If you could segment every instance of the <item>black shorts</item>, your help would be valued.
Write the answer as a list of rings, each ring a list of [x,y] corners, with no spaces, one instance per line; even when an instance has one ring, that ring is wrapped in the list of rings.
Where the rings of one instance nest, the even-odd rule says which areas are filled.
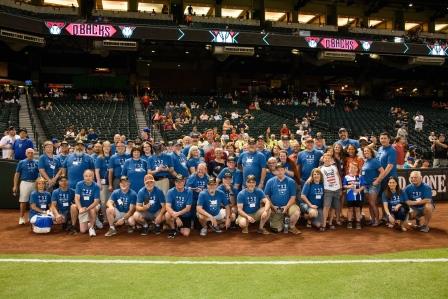
[[[182,226],[178,228],[186,228],[190,229],[191,227],[191,222],[192,218],[190,217],[180,216],[182,217],[178,217],[180,218],[182,222]]]
[[[347,207],[350,208],[354,208],[352,207],[358,208],[362,207],[362,201],[347,201]]]

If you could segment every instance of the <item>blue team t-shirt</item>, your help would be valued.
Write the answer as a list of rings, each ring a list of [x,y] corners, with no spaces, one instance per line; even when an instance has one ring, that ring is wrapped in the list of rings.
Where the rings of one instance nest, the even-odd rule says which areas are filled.
[[[381,165],[378,159],[372,158],[365,160],[365,162],[361,170],[361,175],[364,177],[365,185],[368,186],[372,185],[373,181],[378,177],[380,173],[379,169],[381,168]]]
[[[21,160],[26,159],[26,150],[29,148],[34,148],[33,142],[29,139],[28,138],[24,139],[16,139],[14,143],[12,148],[14,152],[14,159],[17,160]]]
[[[231,173],[232,175],[232,184],[235,188],[236,185],[239,185],[239,188],[241,188],[243,180],[242,173],[239,169],[235,168],[233,170],[228,168],[229,167],[224,167],[218,175],[217,178],[221,180],[223,180],[225,173]]]
[[[16,172],[20,174],[20,179],[26,181],[33,181],[37,179],[39,175],[38,166],[38,161],[36,160],[32,160],[24,159],[19,162],[16,167]]]
[[[213,196],[210,194],[208,190],[203,190],[199,195],[197,206],[201,206],[205,211],[213,216],[214,216],[218,215],[220,211],[222,206],[226,206],[230,204],[224,192],[217,190]]]
[[[222,184],[218,186],[217,190],[223,191],[226,196],[228,202],[231,203],[231,196],[234,196],[236,202],[236,197],[238,193],[238,190],[232,186],[231,186],[230,190],[227,190],[223,184]]]
[[[57,209],[62,213],[67,213],[70,211],[70,207],[72,203],[74,203],[75,190],[69,188],[65,191],[60,188],[58,188],[52,192],[51,200],[56,203]]]
[[[395,192],[391,193],[391,197],[388,197],[385,191],[382,194],[382,202],[388,204],[389,211],[392,212],[396,205],[397,206],[399,204],[403,204],[406,202],[407,198],[407,197],[406,193],[402,191],[399,195]]]
[[[129,157],[128,155],[124,154],[118,155],[120,154],[115,154],[110,157],[108,168],[113,170],[113,177],[116,178],[120,178],[125,162]]]
[[[383,181],[387,180],[390,176],[397,176],[397,165],[396,161],[397,157],[396,151],[391,145],[387,147],[383,146],[379,148],[377,156],[377,158],[380,162],[381,165],[385,170],[388,164],[392,164],[394,166],[391,170],[388,175],[387,174],[383,180]]]
[[[358,189],[362,186],[366,186],[364,179],[364,178],[365,177],[356,175],[354,176],[346,175],[343,179],[343,186],[345,186],[353,184],[357,187],[355,188]],[[359,192],[355,193],[353,189],[347,189],[346,194],[346,200],[350,202],[355,201],[363,201],[364,196],[364,192]]]
[[[262,169],[266,167],[266,157],[262,153],[258,152],[250,153],[252,152],[244,152],[239,156],[238,161],[238,165],[242,165],[243,182],[246,182],[246,178],[250,175],[254,175],[256,179],[256,183],[259,184],[261,176]]]
[[[207,175],[202,176],[204,177],[199,177],[199,175],[195,174],[193,174],[188,177],[186,184],[186,187],[193,189],[200,188],[202,192],[203,190],[207,189],[208,179],[209,181],[209,176]],[[193,198],[194,202],[196,202],[198,198],[199,193],[192,189],[193,193]]]
[[[187,166],[187,160],[184,154],[182,153],[179,154],[179,155],[174,152],[170,154],[171,155],[173,162],[174,171],[179,174],[181,174],[185,177],[186,177],[190,174],[189,173]]]
[[[257,212],[260,208],[262,199],[266,197],[265,196],[264,192],[260,189],[256,188],[255,190],[251,192],[246,189],[243,190],[238,194],[237,199],[237,204],[242,204],[243,206],[243,211],[248,214],[252,214]]]
[[[137,197],[137,193],[134,190],[130,189],[126,193],[121,190],[121,189],[117,189],[112,192],[110,198],[114,203],[115,207],[119,212],[123,213],[127,213],[129,210],[131,206],[136,204]]]
[[[88,185],[83,181],[81,181],[76,184],[75,193],[75,195],[79,195],[80,197],[80,201],[81,207],[89,207],[94,201],[95,200],[99,200],[100,196],[100,189],[96,183],[91,183],[93,184]]]
[[[298,166],[300,166],[301,178],[302,181],[306,181],[309,177],[311,175],[311,171],[319,166],[319,162],[322,156],[322,153],[317,150],[313,149],[310,151],[306,151],[308,150],[303,151],[298,154],[297,161]]]
[[[69,183],[69,188],[75,188],[77,183],[83,180],[83,174],[85,170],[89,169],[94,170],[94,164],[92,159],[89,155],[85,154],[78,156],[75,154],[70,154],[65,161],[63,166],[67,171],[67,175]]]
[[[286,206],[292,196],[296,196],[296,185],[294,180],[289,177],[285,176],[282,181],[278,177],[274,177],[268,180],[264,191],[265,195],[269,196],[270,199],[273,205],[278,207],[282,207]]]
[[[137,196],[137,204],[141,204],[144,205],[148,203],[150,204],[150,208],[148,210],[149,213],[154,214],[160,210],[165,203],[165,197],[164,193],[157,187],[155,185],[151,191],[150,191],[145,187],[141,188],[138,193]]]
[[[174,187],[168,191],[166,198],[166,203],[171,205],[171,208],[176,212],[178,212],[184,209],[189,205],[191,206],[192,205],[193,197],[192,191],[190,189],[186,188],[181,192],[180,192]],[[183,217],[190,217],[191,215],[191,209],[190,211],[184,214]]]
[[[312,183],[305,183],[302,189],[302,190],[301,194],[306,196],[308,200],[309,200],[311,204],[318,206],[319,210],[323,208],[324,190],[324,185],[319,183],[320,184]]]
[[[415,184],[410,184],[405,187],[403,191],[406,194],[407,200],[415,201],[419,201],[426,198],[426,199],[430,198],[432,202],[432,191],[431,187],[427,184],[422,182],[419,186],[413,185]],[[416,206],[412,208],[424,208],[423,204],[420,206]]]
[[[45,191],[43,192],[33,191],[30,196],[30,205],[34,204],[39,208],[44,211],[46,211],[50,209],[51,201],[51,195],[49,192]],[[29,214],[29,216],[30,220],[33,216],[41,214],[36,211],[32,209],[30,209]]]
[[[136,192],[138,192],[144,185],[144,177],[148,171],[148,167],[146,161],[142,159],[136,159],[131,158],[126,160],[122,169],[121,176],[127,176],[129,180],[130,184],[130,188]]]
[[[54,178],[57,173],[62,166],[62,164],[60,160],[57,156],[50,157],[45,154],[44,154],[40,156],[38,164],[39,169],[44,169],[50,179]]]
[[[164,153],[163,153],[159,155],[154,155],[152,156],[148,159],[149,163],[148,165],[149,169],[153,171],[158,167],[162,166],[170,168],[173,167],[173,161],[171,155]],[[154,177],[159,178],[168,178],[171,174],[167,171],[163,171],[154,174]]]
[[[95,160],[94,165],[96,170],[97,168],[99,171],[100,176],[100,180],[105,180],[104,183],[104,185],[109,185],[108,171],[109,167],[110,156],[100,156]]]
[[[357,148],[356,149],[360,148],[360,146],[359,141],[352,139],[346,138],[348,139],[342,140],[338,140],[336,143],[340,144],[345,150],[349,145],[353,145]]]

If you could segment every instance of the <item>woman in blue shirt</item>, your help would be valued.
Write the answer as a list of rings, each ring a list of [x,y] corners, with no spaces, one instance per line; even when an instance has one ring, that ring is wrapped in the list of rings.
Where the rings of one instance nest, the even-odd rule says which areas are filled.
[[[198,147],[196,146],[191,146],[188,153],[187,158],[187,167],[190,173],[191,174],[192,174],[196,173],[197,169],[197,167],[202,160],[202,159],[200,156],[200,152]]]
[[[389,177],[387,185],[382,195],[382,201],[385,213],[389,222],[388,225],[389,228],[393,228],[396,223],[400,225],[402,231],[407,231],[406,225],[409,215],[409,207],[405,203],[407,199],[406,193],[402,192],[399,186],[398,179],[397,177]]]
[[[378,159],[375,158],[375,153],[373,149],[366,146],[363,150],[364,158],[366,159],[364,164],[361,170],[361,175],[364,177],[366,186],[364,190],[366,198],[369,204],[369,209],[371,217],[371,225],[375,227],[379,225],[379,211],[377,205],[377,199],[380,189],[380,184],[384,176],[384,170],[380,163]]]
[[[311,172],[310,176],[303,186],[301,194],[301,199],[299,204],[301,211],[307,219],[307,227],[310,228],[312,224],[318,228],[322,231],[325,231],[325,228],[321,226],[324,219],[322,219],[323,211],[322,212],[323,204],[324,193],[323,176],[321,170],[318,168],[314,168]]]
[[[30,207],[29,218],[31,223],[34,222],[32,218],[37,215],[46,214],[49,209],[50,211],[51,201],[51,194],[46,191],[46,185],[47,181],[42,178],[38,178],[35,183],[37,189],[31,193],[30,198]]]
[[[148,172],[148,165],[146,161],[141,158],[141,147],[133,147],[131,150],[131,158],[126,160],[122,170],[122,176],[127,176],[130,182],[131,189],[137,192],[144,186],[144,177]]]

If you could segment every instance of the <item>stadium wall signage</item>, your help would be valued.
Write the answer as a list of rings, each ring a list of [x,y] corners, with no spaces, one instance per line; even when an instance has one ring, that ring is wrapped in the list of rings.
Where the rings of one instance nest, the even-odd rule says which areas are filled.
[[[423,182],[427,184],[431,187],[433,199],[437,202],[438,201],[444,201],[448,200],[448,196],[447,189],[448,184],[447,180],[448,174],[448,169],[447,168],[443,169],[418,169],[422,172]],[[409,180],[410,174],[414,169],[399,169],[398,172],[398,176],[400,188],[404,188],[410,182]]]

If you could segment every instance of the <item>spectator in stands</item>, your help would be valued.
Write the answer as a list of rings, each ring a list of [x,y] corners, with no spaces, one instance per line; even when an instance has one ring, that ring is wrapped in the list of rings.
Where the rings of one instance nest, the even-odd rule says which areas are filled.
[[[218,110],[216,110],[214,115],[213,116],[213,120],[216,121],[221,121],[222,119],[222,115],[220,114]]]
[[[291,133],[289,129],[285,123],[282,126],[281,130],[280,128],[280,135],[283,136],[289,136]]]
[[[254,116],[250,113],[249,109],[245,109],[245,113],[243,114],[241,118],[245,120],[253,120],[254,118]]]
[[[429,223],[431,219],[434,208],[434,204],[432,198],[432,190],[430,186],[422,181],[422,176],[420,171],[412,171],[410,175],[410,184],[405,187],[404,192],[407,197],[406,204],[411,208],[410,215],[410,219],[416,219],[417,223],[421,223],[420,218],[424,217],[424,224],[419,227],[420,232],[429,232]]]
[[[231,125],[230,120],[226,119],[223,124],[222,129],[223,132],[226,132],[233,129],[233,125]]]
[[[402,169],[404,165],[405,162],[406,146],[404,139],[401,137],[397,136],[392,146],[395,149],[397,158],[396,159],[397,169]]]
[[[87,141],[92,143],[97,141],[98,140],[98,136],[93,128],[90,128],[87,136]]]
[[[397,136],[395,137],[399,137],[402,138],[405,143],[406,143],[408,134],[405,126],[401,126],[397,131]]]
[[[50,141],[45,141],[43,145],[44,153],[40,156],[39,161],[39,172],[41,176],[47,181],[47,186],[50,192],[54,189],[52,188],[57,185],[58,178],[62,175],[63,170],[62,168],[62,164],[59,158],[53,154],[53,143]]]
[[[415,123],[415,131],[420,132],[423,130],[424,117],[418,110],[417,112],[413,119],[414,119]]]
[[[205,112],[207,111],[203,111],[199,117],[199,120],[203,122],[205,122],[209,120],[209,117],[207,113]]]
[[[34,148],[34,145],[32,141],[28,138],[28,134],[26,128],[22,128],[18,130],[19,139],[16,138],[13,145],[14,159],[15,160],[22,160],[26,158],[26,154],[25,153],[28,148]]]
[[[25,221],[26,206],[29,201],[30,195],[35,189],[35,182],[39,175],[38,165],[38,161],[34,159],[34,149],[30,148],[26,150],[26,159],[20,160],[16,167],[16,171],[14,176],[12,192],[15,197],[19,190],[19,202],[20,210],[19,225],[25,224],[26,220]],[[19,184],[19,179],[20,181],[20,187]]]
[[[343,128],[340,128],[339,131],[339,137],[340,139],[336,142],[339,144],[345,149],[349,144],[352,144],[358,149],[360,146],[358,141],[353,139],[349,139],[347,129]]]
[[[237,111],[233,111],[231,114],[231,120],[234,120],[239,119],[240,116],[238,112]]]
[[[436,132],[430,132],[430,136],[429,134],[428,138],[431,144],[435,142],[438,138],[435,133]]]
[[[77,135],[75,139],[75,141],[79,141],[86,142],[88,139],[86,129],[82,128],[78,134]]]
[[[7,135],[3,136],[0,141],[0,148],[2,151],[2,158],[5,159],[13,159],[14,155],[13,146],[15,142],[15,140],[20,138],[20,136],[16,135],[16,131],[14,127],[10,126],[7,131]]]
[[[443,134],[439,134],[438,138],[432,143],[431,148],[433,152],[434,157],[433,166],[435,168],[444,167],[448,167],[448,144],[445,140],[445,135]]]

